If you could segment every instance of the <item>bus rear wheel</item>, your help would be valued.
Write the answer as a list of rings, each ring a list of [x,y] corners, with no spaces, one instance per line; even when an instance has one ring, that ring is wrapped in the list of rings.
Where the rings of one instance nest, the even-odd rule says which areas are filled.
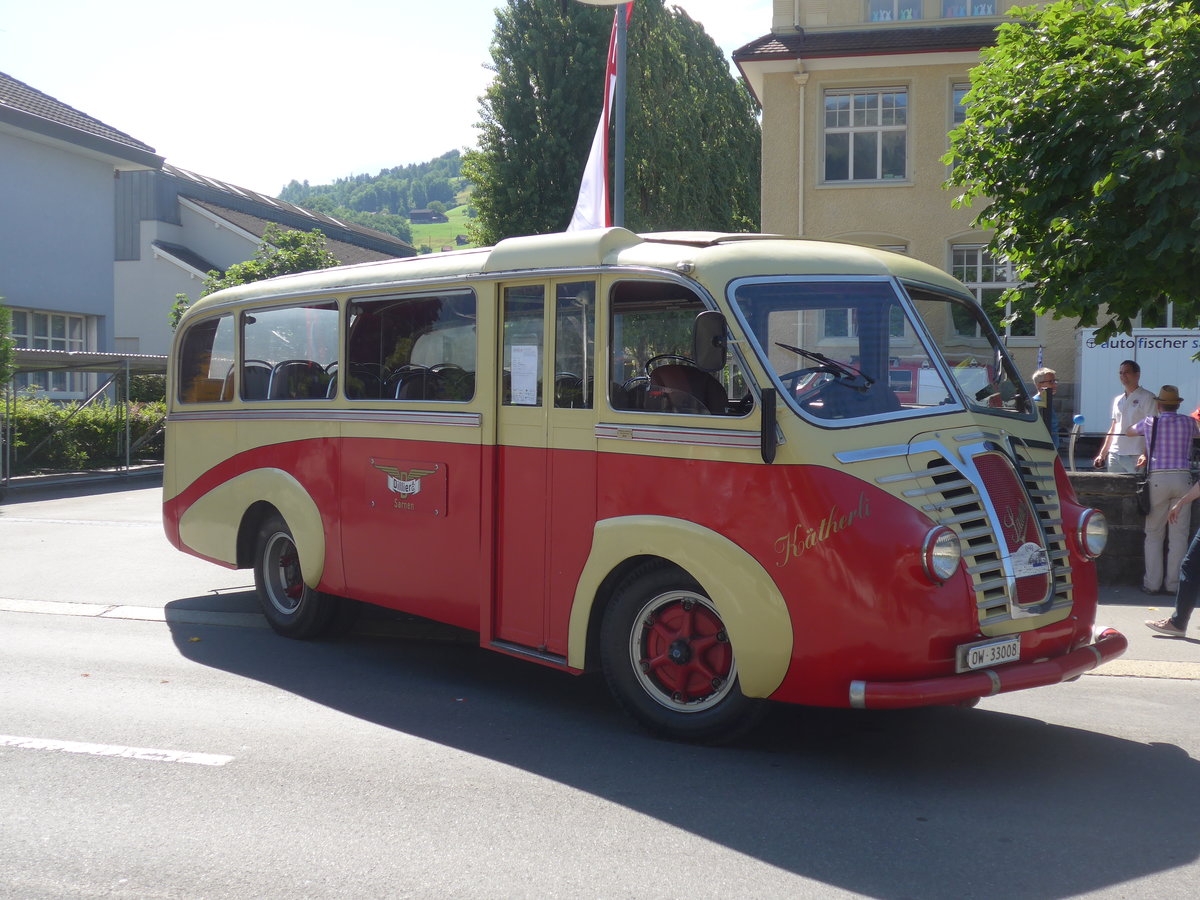
[[[339,599],[309,587],[302,579],[299,552],[291,532],[284,519],[277,514],[269,517],[261,525],[257,535],[255,554],[255,583],[260,604],[270,626],[279,634],[296,639],[309,639],[323,635],[330,630],[337,616]]]
[[[673,740],[716,742],[732,740],[754,727],[765,711],[765,702],[745,697],[740,690],[735,653],[717,608],[694,580],[669,563],[653,562],[637,569],[621,583],[605,613],[601,628],[601,659],[607,682],[618,703],[651,733]]]

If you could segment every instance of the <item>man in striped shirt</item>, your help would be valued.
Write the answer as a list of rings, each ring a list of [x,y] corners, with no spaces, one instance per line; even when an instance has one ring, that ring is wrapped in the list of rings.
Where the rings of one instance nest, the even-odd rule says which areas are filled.
[[[1160,411],[1158,415],[1146,417],[1127,430],[1125,434],[1144,436],[1148,450],[1153,444],[1153,455],[1146,463],[1150,486],[1151,508],[1145,523],[1143,592],[1150,594],[1175,593],[1178,589],[1180,568],[1187,545],[1190,521],[1190,506],[1180,510],[1168,528],[1168,513],[1175,502],[1186,494],[1191,486],[1191,458],[1193,441],[1200,433],[1196,420],[1178,412],[1182,399],[1175,385],[1164,385],[1156,398]],[[1165,572],[1163,560],[1164,538],[1168,546]]]

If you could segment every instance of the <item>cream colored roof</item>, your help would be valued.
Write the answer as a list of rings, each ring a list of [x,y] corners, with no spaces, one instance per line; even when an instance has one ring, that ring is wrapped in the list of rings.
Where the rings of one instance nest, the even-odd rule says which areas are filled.
[[[964,289],[945,272],[907,256],[852,244],[812,240],[790,236],[689,232],[637,235],[621,227],[505,239],[494,247],[450,252],[346,266],[286,276],[227,289],[200,300],[193,307],[197,311],[244,300],[406,286],[412,282],[456,280],[510,272],[526,277],[532,272],[590,269],[600,267],[629,267],[685,274],[719,291],[733,278],[760,275],[894,275],[964,293]]]

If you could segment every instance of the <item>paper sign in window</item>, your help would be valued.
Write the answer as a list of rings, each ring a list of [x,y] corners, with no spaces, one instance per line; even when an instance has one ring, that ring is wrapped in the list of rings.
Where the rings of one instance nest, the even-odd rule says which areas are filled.
[[[537,405],[538,401],[537,393],[539,364],[538,356],[539,348],[535,345],[514,345],[511,349],[511,402],[515,405]]]

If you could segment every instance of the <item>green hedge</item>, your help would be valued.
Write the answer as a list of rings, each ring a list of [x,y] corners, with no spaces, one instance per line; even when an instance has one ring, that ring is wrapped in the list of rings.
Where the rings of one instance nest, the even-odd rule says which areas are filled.
[[[59,404],[44,398],[18,397],[12,421],[13,449],[13,475],[48,469],[102,468],[125,464],[125,419],[123,406],[106,402],[96,402],[78,411],[75,404]],[[130,403],[129,410],[131,441],[136,444],[141,437],[160,426],[165,414],[165,403],[159,402]],[[132,458],[141,461],[163,459],[163,438],[161,433],[137,449]],[[28,454],[49,436],[48,440],[32,457]]]

